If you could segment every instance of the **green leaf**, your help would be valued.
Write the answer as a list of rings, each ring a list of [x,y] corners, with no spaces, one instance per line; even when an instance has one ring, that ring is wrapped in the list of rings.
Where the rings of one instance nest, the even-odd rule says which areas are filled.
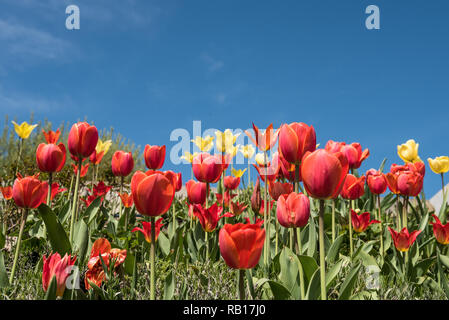
[[[316,261],[312,257],[300,255],[298,258],[303,268],[304,274],[305,286],[307,287],[312,278],[314,274],[319,268]]]
[[[94,283],[89,280],[88,281],[88,282],[90,286],[96,294],[97,294],[104,300],[109,300],[106,293],[103,289],[99,287]]]
[[[6,241],[5,231],[4,233],[3,228],[4,227],[0,226],[0,248],[1,250],[4,246]]]
[[[441,281],[442,288],[447,298],[449,298],[449,288],[448,281],[446,277],[440,262],[442,261],[441,258],[442,257],[439,252],[439,250],[437,250],[438,264],[438,270],[440,277],[440,283]]]
[[[308,242],[307,255],[311,257],[313,257],[314,256],[316,252],[316,248],[317,236],[316,229],[314,221],[314,220],[311,216],[309,226],[309,238]]]
[[[440,210],[438,214],[438,218],[442,221],[446,221],[446,216],[447,198],[448,192],[444,192],[442,205],[441,206]]]
[[[89,206],[84,213],[83,216],[87,216],[89,217],[88,222],[88,224],[89,226],[96,217],[98,212],[101,205],[101,197],[97,197]]]
[[[4,288],[8,286],[9,286],[9,282],[7,273],[4,262],[3,252],[1,250],[0,252],[0,288]]]
[[[339,260],[336,264],[334,264],[330,270],[326,272],[326,289],[329,290],[331,285],[333,281],[339,273],[341,269],[343,264],[343,260]]]
[[[293,296],[293,292],[295,288],[298,288],[297,278],[299,272],[297,259],[295,254],[286,246],[281,252],[279,259],[280,267],[280,272],[279,276],[280,280],[283,284],[289,291]]]
[[[338,236],[335,240],[330,247],[326,256],[326,261],[330,263],[333,263],[337,257],[338,256],[340,247],[343,242],[345,235],[343,234],[339,236]]]
[[[64,229],[53,211],[45,204],[41,204],[38,208],[38,210],[46,226],[48,237],[50,241],[53,250],[57,252],[61,255],[71,252],[71,247],[70,242]]]
[[[248,283],[250,294],[253,300],[254,298],[255,300],[256,295],[254,286],[253,282],[252,271],[251,269],[246,269],[246,276]]]
[[[128,274],[129,276],[133,276],[135,259],[135,255],[129,252],[128,252],[125,259],[124,264],[124,269],[127,275]]]
[[[338,299],[341,300],[347,300],[351,297],[354,285],[355,285],[359,271],[360,271],[362,264],[360,263],[356,265],[358,266],[354,266],[346,278],[341,287],[340,294]]]
[[[290,292],[289,291],[285,286],[278,282],[271,280],[269,280],[268,283],[273,294],[274,298],[274,300],[286,300],[290,298],[291,296]]]
[[[444,255],[439,254],[439,257],[440,261],[445,267],[449,269],[449,257]]]
[[[159,234],[157,242],[161,250],[165,256],[168,256],[170,252],[170,242],[164,233],[161,231]]]
[[[164,295],[164,300],[172,300],[173,298],[175,286],[174,276],[174,272],[169,272],[165,280]]]
[[[59,220],[61,224],[64,224],[67,219],[70,215],[71,211],[70,201],[67,201],[59,212],[58,216],[58,220]]]
[[[387,158],[384,158],[379,168],[379,171],[382,172],[383,172],[383,170],[387,160]]]
[[[53,276],[49,286],[48,285],[47,291],[45,295],[45,300],[56,300],[57,283],[56,276]]]
[[[362,249],[354,259],[354,261],[360,260],[365,267],[370,268],[370,270],[376,272],[380,272],[380,269],[376,261],[376,259],[364,251]]]
[[[76,251],[79,261],[83,261],[87,251],[88,240],[89,236],[89,232],[87,224],[85,223],[83,219],[81,219],[75,224],[74,229],[74,246],[73,250],[74,254]]]
[[[320,269],[318,268],[313,274],[309,283],[306,295],[306,299],[309,300],[316,300],[321,297],[320,278]]]

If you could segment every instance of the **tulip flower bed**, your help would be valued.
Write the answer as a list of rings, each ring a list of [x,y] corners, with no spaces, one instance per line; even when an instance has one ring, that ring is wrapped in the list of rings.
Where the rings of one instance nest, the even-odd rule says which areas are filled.
[[[95,126],[85,122],[74,123],[67,134],[63,128],[51,132],[49,124],[35,131],[36,125],[13,123],[18,138],[2,139],[1,205],[0,246],[0,299],[223,299],[447,299],[449,295],[449,230],[445,192],[444,203],[438,212],[429,208],[422,190],[426,167],[418,155],[418,145],[412,140],[398,147],[398,154],[405,164],[393,164],[387,169],[384,161],[375,169],[362,169],[363,162],[369,155],[369,149],[363,150],[360,144],[328,141],[323,149],[317,147],[315,127],[300,123],[283,124],[276,131],[271,124],[263,131],[253,124],[253,131],[245,131],[253,145],[235,146],[237,136],[230,130],[216,131],[216,137],[196,137],[193,142],[201,152],[183,156],[191,165],[192,177],[188,181],[179,173],[164,169],[166,162],[166,146],[146,145],[141,160],[139,150],[120,141],[105,140],[111,135],[104,133],[102,137]],[[444,173],[449,171],[449,157],[428,159],[430,169],[441,176],[444,189]],[[240,151],[248,161],[248,169],[234,170],[232,159]],[[250,160],[258,148],[256,157],[257,181],[249,182]],[[218,153],[210,152],[215,143]]]

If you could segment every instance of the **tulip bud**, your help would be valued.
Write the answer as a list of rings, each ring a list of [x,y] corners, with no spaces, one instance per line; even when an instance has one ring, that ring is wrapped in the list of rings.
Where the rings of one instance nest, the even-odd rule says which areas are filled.
[[[59,145],[53,144],[48,144],[40,143],[36,151],[36,161],[40,171],[52,173],[61,171],[64,166],[66,159],[66,150],[64,144],[60,143]]]
[[[134,167],[134,161],[131,152],[126,153],[126,152],[119,150],[114,153],[112,157],[111,163],[112,171],[114,175],[115,176],[127,177],[132,171]]]
[[[294,122],[288,125],[284,124],[280,127],[279,138],[279,150],[283,157],[289,162],[294,164],[298,164],[301,162],[302,158],[307,151],[311,152],[315,151],[316,147],[316,135],[313,126],[309,126],[304,123]]]
[[[145,165],[146,163],[147,168],[154,170],[161,169],[165,161],[166,147],[165,145],[161,147],[159,146],[154,146],[146,145],[144,151]]]
[[[260,190],[260,180],[258,176],[251,198],[251,207],[254,212],[255,213],[259,212],[259,211],[261,207],[261,202],[262,202]]]
[[[304,227],[307,223],[310,216],[310,205],[309,198],[302,193],[291,192],[290,194],[284,194],[279,197],[277,201],[277,208],[276,212],[278,221],[283,227],[290,228]]]
[[[98,131],[96,127],[90,125],[86,122],[79,122],[73,125],[69,133],[68,142],[68,148],[71,154],[76,157],[81,158],[86,158],[90,156],[94,151],[96,147],[98,140]]]
[[[45,202],[48,190],[45,186],[45,184],[38,179],[38,174],[33,176],[28,176],[23,178],[19,173],[18,176],[14,183],[12,193],[13,191],[13,198],[17,206],[29,209],[33,208],[37,208],[41,203]]]

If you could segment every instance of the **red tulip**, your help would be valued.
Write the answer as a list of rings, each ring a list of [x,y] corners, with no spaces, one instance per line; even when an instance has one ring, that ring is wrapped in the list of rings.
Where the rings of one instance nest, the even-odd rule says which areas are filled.
[[[260,209],[258,213],[262,216],[264,216],[264,211],[265,201],[263,200],[262,199]],[[267,199],[268,208],[267,212],[270,212],[273,207],[273,205],[275,201],[273,200],[268,201]]]
[[[206,183],[201,182],[197,182],[193,180],[189,180],[186,184],[187,195],[189,203],[192,204],[204,204],[206,199]]]
[[[142,221],[142,228],[135,227],[132,231],[133,232],[139,231],[144,235],[145,239],[148,243],[151,243],[151,222]],[[163,219],[162,217],[156,221],[155,226],[155,241],[157,241],[158,236],[160,232],[160,230],[163,225]]]
[[[221,156],[216,155],[212,155],[205,153],[200,153],[193,158],[192,166],[194,175],[198,181],[204,182],[213,183],[217,182],[220,178],[223,170],[222,160]]]
[[[273,156],[272,161],[267,163],[265,166],[261,166],[253,164],[253,165],[256,169],[263,182],[265,182],[265,176],[269,181],[273,181],[277,178],[280,168],[279,153],[275,152]]]
[[[131,190],[135,206],[138,212],[147,216],[159,216],[167,212],[171,205],[175,194],[175,189],[171,181],[162,174],[160,173],[144,173],[141,171],[137,171],[133,176],[131,180]]]
[[[391,167],[390,172],[386,174],[387,183],[391,191],[396,194],[400,194],[404,196],[417,196],[421,192],[423,185],[423,179],[424,177],[422,173],[425,172],[425,168],[422,162],[418,162],[414,164],[411,163],[401,166],[394,164]]]
[[[279,182],[269,181],[268,186],[270,196],[276,201],[277,201],[280,196],[284,194],[289,194],[293,192],[293,185],[290,183],[283,183]]]
[[[64,144],[60,143],[59,145],[53,144],[48,144],[40,143],[36,151],[36,161],[40,171],[45,172],[57,172],[61,171],[64,166],[66,159],[66,150]]]
[[[237,189],[240,183],[240,177],[229,176],[225,176],[224,179],[224,184],[225,188],[229,190],[233,190]]]
[[[13,194],[13,198],[17,206],[30,209],[33,208],[37,208],[41,203],[45,202],[46,198],[48,192],[45,191],[49,190],[45,187],[45,184],[38,179],[39,174],[32,176],[28,176],[23,178],[20,174],[17,174],[17,178],[14,183],[12,192]]]
[[[386,174],[381,173],[381,172],[374,169],[371,169],[366,172],[367,182],[369,188],[372,193],[377,195],[381,194],[385,192],[387,187],[387,181],[385,175]]]
[[[65,191],[67,191],[67,189],[65,188],[60,188],[60,186],[57,182],[53,183],[52,184],[50,199],[52,202],[53,200],[56,195]],[[48,194],[48,182],[44,181],[46,182],[43,182],[46,192],[44,193]]]
[[[215,230],[217,226],[219,220],[224,217],[231,217],[234,215],[227,213],[220,216],[224,208],[218,206],[215,202],[211,207],[207,208],[203,208],[203,206],[199,204],[193,204],[193,211],[194,215],[198,218],[200,223],[202,227],[205,232],[211,232]]]
[[[260,181],[259,177],[258,177],[255,185],[253,191],[251,198],[251,207],[254,213],[260,212],[259,211],[262,205],[261,203],[263,202],[261,197],[260,186]]]
[[[94,151],[96,147],[98,140],[98,131],[96,127],[90,125],[86,122],[79,122],[73,125],[69,133],[68,142],[68,148],[71,154],[76,157],[81,158],[86,158],[90,156]]]
[[[421,230],[415,230],[410,235],[407,229],[408,228],[403,228],[399,233],[390,227],[388,227],[389,230],[395,245],[396,249],[401,252],[405,252],[409,250],[409,249],[416,239],[416,238],[421,232]]]
[[[84,177],[87,174],[89,166],[89,163],[85,165],[82,165],[81,168],[80,177]],[[76,165],[72,164],[73,170],[75,175],[77,175],[78,169],[78,165]]]
[[[104,238],[100,238],[95,241],[92,247],[91,254],[87,265],[88,269],[85,275],[85,286],[89,291],[90,287],[89,281],[93,283],[98,286],[101,286],[101,283],[106,279],[106,275],[104,273],[103,265],[100,259],[100,255],[108,270],[110,269],[110,263],[115,260],[114,266],[114,270],[126,260],[127,251],[115,248],[113,250],[109,241]]]
[[[104,156],[104,151],[102,151],[99,153],[95,152],[97,151],[95,149],[94,152],[90,155],[89,160],[93,165],[99,165]]]
[[[344,181],[349,169],[348,162],[345,156],[341,152],[332,153],[323,149],[319,149],[311,153],[306,153],[303,159],[301,169],[301,174],[304,186],[308,194],[315,198],[322,199],[332,199],[337,197],[344,184]]]
[[[326,143],[325,150],[326,150],[332,153],[341,152],[343,147],[347,144],[344,142],[338,142],[331,140],[330,140]]]
[[[295,164],[299,164],[301,161],[305,153],[309,151],[312,152],[316,149],[316,135],[313,126],[309,126],[303,123],[294,122],[288,125],[284,124],[280,127],[279,138],[279,151],[288,162]]]
[[[310,216],[310,203],[309,198],[302,193],[291,192],[290,194],[284,194],[279,197],[277,201],[277,208],[276,212],[279,223],[284,227],[289,228],[304,227],[307,223]]]
[[[146,163],[147,168],[155,170],[159,169],[163,166],[165,159],[166,150],[166,146],[164,144],[162,147],[158,146],[154,146],[146,145],[144,151],[145,165]]]
[[[119,194],[120,197],[123,205],[125,206],[123,207],[130,208],[133,204],[133,199],[132,194],[122,193],[124,194]]]
[[[377,223],[380,223],[380,221],[374,220],[369,221],[370,219],[370,214],[369,212],[365,212],[359,215],[353,210],[351,208],[351,220],[354,231],[359,233],[363,232],[367,229],[369,225]]]
[[[229,210],[232,215],[237,216],[238,216],[244,212],[244,211],[248,206],[243,203],[235,202],[230,202],[229,205]]]
[[[176,173],[170,170],[169,170],[162,172],[158,171],[148,170],[147,173],[149,172],[153,173],[158,172],[163,174],[167,178],[171,181],[172,184],[175,189],[175,192],[179,191],[182,187],[182,178],[181,173]]]
[[[358,178],[351,174],[347,174],[343,187],[340,194],[344,199],[348,199],[353,200],[358,199],[364,195],[365,176]]]
[[[245,130],[245,133],[256,146],[262,151],[267,151],[271,149],[276,143],[278,136],[279,130],[274,131],[273,129],[273,125],[271,124],[269,125],[263,134],[259,131],[258,127],[253,124],[253,127],[255,135],[255,137],[253,137],[251,133],[247,130]]]
[[[215,193],[217,199],[217,203],[221,204],[223,203],[225,208],[228,208],[229,206],[230,201],[235,197],[237,196],[237,194],[233,194],[228,191],[230,190],[227,190],[224,194],[224,201],[221,193]]]
[[[436,222],[431,222],[431,223],[433,227],[433,232],[435,237],[438,242],[444,245],[445,245],[449,244],[449,222],[444,225],[442,225],[442,224],[438,217],[434,214],[431,216],[433,216]]]
[[[66,281],[71,272],[70,267],[73,266],[76,260],[76,256],[72,258],[72,257],[66,254],[61,258],[60,254],[56,252],[56,253],[50,255],[47,259],[45,255],[43,257],[43,266],[42,281],[43,289],[46,293],[54,275],[56,277],[57,287],[56,292],[56,296],[62,297],[64,293],[66,286]]]
[[[219,233],[219,242],[220,252],[227,265],[231,268],[238,269],[250,269],[256,266],[260,258],[265,238],[265,230],[261,228],[260,220],[259,223],[253,224],[248,223],[246,224],[238,223],[233,225],[229,224],[225,224]]]
[[[223,168],[223,172],[226,172],[232,160],[233,156],[230,154],[222,154],[221,157],[221,161]]]
[[[114,175],[115,176],[127,177],[132,171],[134,167],[134,161],[131,152],[126,153],[126,152],[119,150],[114,153],[112,157],[111,163],[112,171]]]
[[[361,165],[361,164],[369,155],[369,151],[368,149],[364,149],[362,153],[362,148],[360,144],[358,143],[353,143],[349,145],[344,145],[341,149],[341,151],[346,157],[348,161],[349,167],[352,169],[358,169]]]
[[[280,167],[280,171],[278,173],[278,178],[284,177],[286,179],[290,182],[295,182],[295,164],[292,164],[285,160],[281,154],[279,154]],[[302,181],[300,163],[299,165],[299,181]]]
[[[58,141],[60,134],[61,133],[59,128],[55,131],[57,132],[52,132],[54,131],[50,130],[47,132],[46,133],[43,129],[42,131],[48,144],[56,144],[57,140]]]
[[[99,196],[103,196],[112,189],[112,186],[108,186],[102,181],[99,182],[99,183],[93,186],[93,196],[94,194],[97,198]]]
[[[7,200],[8,200],[12,199],[13,195],[13,188],[11,186],[7,186],[5,187],[0,187],[0,190],[2,194],[4,199]]]
[[[181,190],[182,188],[182,173],[180,172],[176,174],[177,176],[177,178],[175,188],[175,192],[177,192]]]

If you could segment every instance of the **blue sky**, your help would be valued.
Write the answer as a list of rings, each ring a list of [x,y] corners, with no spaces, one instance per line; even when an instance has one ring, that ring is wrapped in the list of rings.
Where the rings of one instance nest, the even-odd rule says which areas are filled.
[[[19,121],[28,120],[32,110],[37,120],[47,118],[55,124],[87,118],[101,128],[111,127],[142,146],[146,144],[166,144],[169,151],[176,142],[170,142],[170,133],[178,127],[191,131],[193,120],[201,120],[203,129],[250,128],[253,121],[260,127],[298,121],[313,125],[316,129],[318,142],[324,145],[328,139],[359,143],[370,149],[371,155],[361,169],[377,168],[385,156],[388,160],[387,165],[402,163],[396,153],[396,146],[413,137],[420,145],[419,152],[422,159],[449,154],[448,130],[449,110],[447,103],[449,96],[449,25],[447,21],[449,2],[444,0],[424,1],[333,1],[329,0],[311,1],[215,1],[47,0],[2,0],[0,10],[0,115],[17,116]],[[65,7],[70,4],[78,4],[81,14],[81,29],[68,31],[65,27]],[[365,9],[370,3],[380,7],[380,30],[366,30],[365,25]],[[440,189],[440,179],[428,168],[424,187],[428,198]],[[168,164],[163,168],[181,171],[189,178],[189,166]]]

